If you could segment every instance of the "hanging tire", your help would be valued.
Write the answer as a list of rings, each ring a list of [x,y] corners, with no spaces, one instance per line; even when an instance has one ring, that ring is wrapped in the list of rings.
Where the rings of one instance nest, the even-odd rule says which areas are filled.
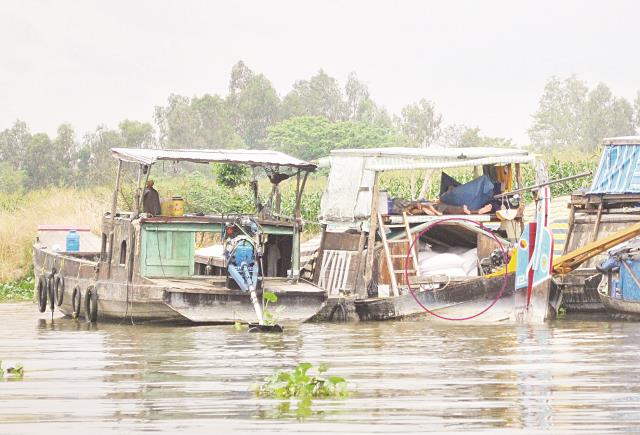
[[[48,303],[50,311],[54,311],[55,305],[55,276],[53,272],[52,272],[49,277],[48,279],[47,298]]]
[[[45,313],[47,305],[48,285],[48,279],[43,276],[41,276],[38,281],[37,291],[38,303],[38,308],[40,313]]]
[[[63,300],[64,296],[64,279],[62,276],[58,276],[55,278],[54,285],[54,290],[55,302],[58,307],[62,305]]]
[[[94,286],[90,286],[87,290],[85,294],[85,319],[90,323],[96,323],[98,315],[97,292]]]
[[[82,298],[81,297],[81,292],[80,288],[77,286],[73,289],[72,296],[72,310],[73,308],[72,316],[75,320],[78,318],[80,314]]]

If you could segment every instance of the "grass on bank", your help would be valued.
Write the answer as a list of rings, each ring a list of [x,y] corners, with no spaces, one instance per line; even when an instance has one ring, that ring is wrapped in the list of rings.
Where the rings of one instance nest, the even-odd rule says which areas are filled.
[[[43,190],[32,191],[23,195],[11,194],[0,195],[0,282],[4,283],[17,281],[27,276],[32,266],[32,245],[36,237],[37,225],[48,224],[73,225],[87,225],[95,231],[99,230],[101,216],[109,197],[109,190],[102,188],[79,190],[64,188],[52,188]]]

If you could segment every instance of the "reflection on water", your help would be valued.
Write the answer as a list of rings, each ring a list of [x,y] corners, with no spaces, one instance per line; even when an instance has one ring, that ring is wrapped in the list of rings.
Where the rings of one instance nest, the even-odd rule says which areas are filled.
[[[194,434],[213,431],[307,432],[422,432],[450,430],[483,431],[547,430],[552,432],[583,431],[591,433],[640,428],[640,324],[603,321],[563,320],[542,326],[488,325],[469,326],[422,321],[355,324],[308,324],[286,329],[284,334],[252,334],[229,327],[211,326],[182,327],[104,324],[89,326],[81,320],[40,318],[33,304],[0,304],[0,360],[23,362],[26,372],[23,382],[0,382],[0,433],[67,433],[73,429],[96,433],[164,431]],[[290,368],[302,361],[329,363],[331,372],[352,382],[356,391],[347,400],[315,400],[309,408],[296,403],[254,397],[252,384],[279,369]]]

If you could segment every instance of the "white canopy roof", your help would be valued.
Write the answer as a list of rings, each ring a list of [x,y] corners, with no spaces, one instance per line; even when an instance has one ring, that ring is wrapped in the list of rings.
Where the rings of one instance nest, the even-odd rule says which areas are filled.
[[[533,163],[535,159],[534,155],[526,150],[511,148],[472,147],[462,148],[452,148],[434,147],[420,148],[395,147],[389,148],[355,149],[335,150],[330,153],[329,159],[323,159],[320,166],[332,165],[335,160],[353,157],[365,158],[365,170],[378,171],[421,169],[443,169],[457,167],[470,167],[491,164]]]
[[[329,157],[321,160],[321,166],[331,166],[327,187],[321,200],[321,219],[326,222],[354,222],[370,219],[373,187],[376,172],[399,170],[441,170],[450,168],[521,163],[532,164],[536,161],[534,155],[526,150],[507,148],[493,148],[481,147],[457,148],[427,147],[429,148],[389,148],[333,150]]]
[[[275,166],[295,168],[314,172],[316,165],[298,159],[277,151],[265,150],[248,150],[240,149],[236,150],[216,149],[149,149],[127,148],[111,148],[113,157],[123,161],[151,165],[160,160],[175,161],[184,161],[200,163],[210,163],[214,162],[244,164],[252,166]]]

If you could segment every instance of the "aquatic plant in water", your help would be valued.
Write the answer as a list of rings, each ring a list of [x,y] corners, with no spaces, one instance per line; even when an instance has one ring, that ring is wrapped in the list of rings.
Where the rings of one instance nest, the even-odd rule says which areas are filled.
[[[313,398],[344,398],[348,396],[348,387],[345,379],[338,376],[324,376],[328,369],[327,364],[320,364],[317,370],[318,376],[307,374],[312,367],[312,363],[304,362],[299,364],[293,371],[279,371],[272,375],[266,378],[263,384],[257,387],[256,394],[261,397],[268,397],[282,399],[289,399],[293,398],[305,400],[309,400]]]
[[[22,379],[24,375],[24,369],[21,363],[16,363],[13,367],[9,367],[5,370],[2,367],[2,362],[0,359],[0,380],[4,380],[6,371],[7,377],[7,378],[14,379]]]
[[[280,306],[276,307],[274,311],[268,310],[269,304],[274,304],[277,302],[278,298],[276,294],[268,291],[264,291],[262,296],[263,310],[263,316],[265,324],[271,326],[276,325],[280,314],[284,310],[285,306]]]

